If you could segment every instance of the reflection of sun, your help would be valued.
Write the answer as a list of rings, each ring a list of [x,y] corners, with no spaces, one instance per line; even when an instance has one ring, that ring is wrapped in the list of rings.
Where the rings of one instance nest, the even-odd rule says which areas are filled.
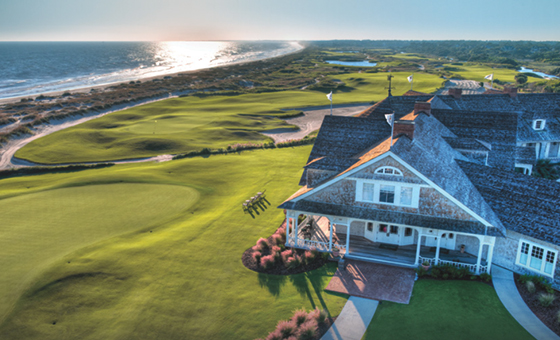
[[[232,43],[226,42],[177,42],[173,41],[169,42],[160,42],[156,54],[156,59],[160,60],[167,65],[181,65],[188,66],[184,69],[195,69],[207,67],[211,66],[211,61],[216,58],[219,52],[226,49],[232,45]]]

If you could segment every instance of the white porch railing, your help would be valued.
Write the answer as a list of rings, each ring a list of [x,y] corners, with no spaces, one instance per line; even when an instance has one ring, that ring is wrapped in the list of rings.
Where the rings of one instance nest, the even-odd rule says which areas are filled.
[[[465,268],[469,269],[472,273],[477,273],[477,265],[475,264],[470,264],[466,263],[443,260],[441,260],[441,259],[438,261],[440,265],[451,265],[460,268]],[[425,262],[427,262],[431,265],[435,265],[437,259],[433,258],[427,258],[420,256],[419,257],[419,263],[421,264]],[[482,266],[481,264],[480,269],[480,273],[486,273],[488,270],[488,266]]]
[[[298,238],[297,241],[293,238],[289,238],[286,243],[286,246],[291,247],[295,247],[308,250],[315,249],[321,252],[329,252],[329,243],[306,239],[302,239]],[[346,254],[346,245],[333,244],[333,248],[335,247],[339,249],[340,253]]]

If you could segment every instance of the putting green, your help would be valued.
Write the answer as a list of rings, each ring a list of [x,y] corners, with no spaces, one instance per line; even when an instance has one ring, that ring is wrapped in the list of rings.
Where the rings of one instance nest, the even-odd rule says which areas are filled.
[[[197,191],[188,187],[168,185],[150,184],[122,183],[73,187],[39,192],[0,200],[0,210],[2,214],[2,222],[0,226],[0,280],[0,320],[11,309],[15,301],[39,273],[66,254],[94,243],[120,234],[156,226],[160,223],[168,221],[197,201],[199,195]]]

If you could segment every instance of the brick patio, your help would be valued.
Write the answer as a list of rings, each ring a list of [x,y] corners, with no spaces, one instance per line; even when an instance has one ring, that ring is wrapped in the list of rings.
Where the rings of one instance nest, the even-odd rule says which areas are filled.
[[[346,260],[347,265],[345,270],[338,269],[325,290],[334,292],[343,293],[353,296],[383,301],[390,301],[405,304],[409,303],[412,291],[414,285],[415,273],[413,269],[385,265],[381,264],[351,260]]]

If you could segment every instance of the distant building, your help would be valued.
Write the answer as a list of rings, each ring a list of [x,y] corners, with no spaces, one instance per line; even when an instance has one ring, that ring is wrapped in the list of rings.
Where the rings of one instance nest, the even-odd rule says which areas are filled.
[[[328,251],[338,247],[346,257],[412,267],[424,262],[465,267],[476,273],[489,272],[493,263],[520,273],[537,273],[548,277],[560,288],[560,276],[556,267],[560,245],[560,183],[528,176],[515,171],[521,169],[529,175],[538,158],[558,159],[558,144],[560,140],[560,95],[538,94],[519,94],[510,88],[503,94],[463,95],[459,89],[452,89],[448,95],[429,95],[411,91],[400,97],[389,97],[354,117],[326,116],[299,183],[304,186],[279,207],[285,209],[288,226],[287,246]],[[394,112],[396,116],[393,135],[384,115]]]

